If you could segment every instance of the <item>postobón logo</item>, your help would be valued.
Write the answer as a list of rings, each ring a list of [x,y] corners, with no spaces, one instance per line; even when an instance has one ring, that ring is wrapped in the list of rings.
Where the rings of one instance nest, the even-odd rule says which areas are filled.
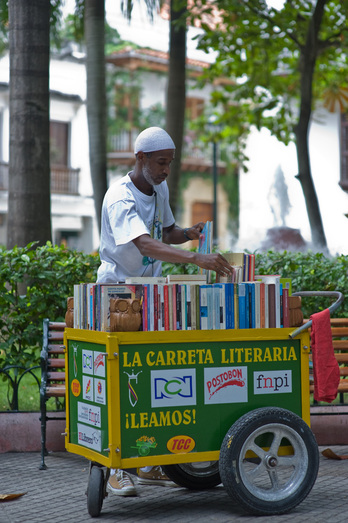
[[[254,394],[287,393],[292,393],[292,370],[279,370],[277,371],[268,371],[254,372]]]
[[[248,401],[247,380],[247,367],[210,367],[204,369],[204,404],[244,403]]]
[[[196,369],[169,369],[171,370],[151,371],[151,404],[152,408],[159,407],[177,406],[196,405]]]

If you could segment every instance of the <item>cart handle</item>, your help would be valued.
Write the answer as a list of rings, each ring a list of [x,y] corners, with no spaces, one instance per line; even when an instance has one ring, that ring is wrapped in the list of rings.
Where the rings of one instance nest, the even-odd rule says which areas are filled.
[[[342,303],[344,299],[344,295],[339,291],[301,291],[293,293],[292,292],[292,296],[311,297],[317,296],[330,297],[334,297],[338,299],[329,307],[330,313],[335,312]],[[310,320],[289,334],[289,338],[294,338],[303,331],[309,328],[312,324],[312,320]]]

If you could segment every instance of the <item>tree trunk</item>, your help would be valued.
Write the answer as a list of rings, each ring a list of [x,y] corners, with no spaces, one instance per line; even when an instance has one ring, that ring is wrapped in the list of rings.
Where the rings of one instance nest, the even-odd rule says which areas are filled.
[[[85,0],[85,38],[87,53],[87,112],[89,136],[89,153],[91,174],[94,194],[94,200],[97,222],[100,231],[101,212],[102,204],[107,187],[106,121],[106,106],[105,63],[105,4],[104,0]]]
[[[170,196],[170,204],[174,214],[177,206],[178,193],[181,171],[181,163],[185,115],[186,93],[186,22],[182,21],[179,26],[174,23],[184,15],[187,10],[187,5],[177,8],[177,0],[171,0],[170,9],[171,13],[170,24],[169,72],[168,77],[167,100],[166,123],[166,129],[172,138],[176,146],[175,159],[171,168],[171,173],[168,181]]]
[[[326,253],[327,249],[327,244],[322,221],[318,200],[312,177],[310,163],[308,137],[312,105],[312,94],[313,76],[318,50],[318,33],[320,28],[324,6],[327,0],[318,0],[312,19],[309,24],[306,42],[305,46],[301,49],[300,60],[300,73],[301,77],[300,86],[300,113],[298,123],[295,129],[297,157],[298,161],[299,172],[297,176],[301,184],[305,200],[312,238],[313,247]]]
[[[50,2],[46,0],[9,0],[9,37],[10,59],[10,107],[9,186],[7,240],[7,247],[24,246],[33,241],[44,244],[51,239],[50,170],[49,139],[49,48]]]

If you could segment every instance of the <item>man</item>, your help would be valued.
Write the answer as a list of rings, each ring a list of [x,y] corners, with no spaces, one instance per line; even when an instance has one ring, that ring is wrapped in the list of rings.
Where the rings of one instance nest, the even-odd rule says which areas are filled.
[[[170,172],[170,166],[175,154],[175,144],[167,132],[158,127],[151,127],[141,132],[135,142],[134,150],[136,159],[134,169],[121,179],[112,184],[105,196],[102,209],[102,217],[100,251],[101,264],[98,270],[98,283],[109,283],[124,282],[127,277],[136,276],[160,276],[162,271],[162,262],[183,263],[193,263],[202,268],[212,270],[223,276],[232,272],[232,268],[221,254],[215,253],[206,255],[173,247],[172,244],[181,244],[189,240],[198,239],[204,226],[202,222],[184,230],[176,225],[169,203],[169,193],[166,180]],[[136,495],[136,491],[131,477],[122,470],[116,471],[112,470],[107,489],[118,495]],[[153,483],[164,485],[169,483],[168,478],[164,475],[159,467],[146,467],[139,470],[139,483]]]

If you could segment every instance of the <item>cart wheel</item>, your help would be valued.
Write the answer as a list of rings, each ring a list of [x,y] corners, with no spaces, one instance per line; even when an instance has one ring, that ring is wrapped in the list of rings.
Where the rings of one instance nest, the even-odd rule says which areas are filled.
[[[88,512],[91,517],[98,517],[100,514],[103,502],[104,488],[104,475],[103,471],[100,467],[96,466],[92,466],[90,473],[87,491],[87,504]]]
[[[271,407],[257,409],[246,414],[234,423],[224,438],[220,453],[220,472],[222,481],[229,495],[241,504],[243,508],[256,515],[268,515],[281,514],[290,510],[304,500],[311,490],[317,477],[319,462],[319,456],[317,444],[313,433],[307,425],[300,417],[289,411],[281,408]]]
[[[163,472],[174,482],[183,487],[193,490],[197,490],[213,488],[221,483],[221,480],[219,470],[219,461],[209,461],[207,462],[201,462],[172,465],[162,466]]]

